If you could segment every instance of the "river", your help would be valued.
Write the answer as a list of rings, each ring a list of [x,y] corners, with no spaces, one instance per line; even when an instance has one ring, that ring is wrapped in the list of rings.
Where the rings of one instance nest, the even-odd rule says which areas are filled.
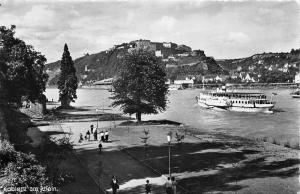
[[[281,142],[290,141],[294,143],[299,141],[300,119],[300,99],[292,99],[289,94],[293,90],[287,89],[277,89],[275,90],[267,89],[262,91],[270,97],[274,91],[279,95],[273,96],[276,103],[273,114],[257,113],[245,113],[225,111],[210,110],[201,108],[197,105],[195,98],[199,93],[200,90],[171,90],[168,99],[169,101],[167,110],[165,112],[154,115],[143,115],[142,119],[167,119],[183,123],[205,131],[225,132],[233,135],[237,135],[247,137],[270,137],[275,138]],[[76,106],[89,106],[97,108],[111,109],[108,111],[115,113],[120,113],[121,111],[117,108],[112,109],[109,105],[113,102],[109,99],[110,94],[107,90],[87,89],[78,89],[77,92],[78,99],[71,105]],[[58,89],[48,88],[45,92],[47,99],[57,101],[58,99]]]

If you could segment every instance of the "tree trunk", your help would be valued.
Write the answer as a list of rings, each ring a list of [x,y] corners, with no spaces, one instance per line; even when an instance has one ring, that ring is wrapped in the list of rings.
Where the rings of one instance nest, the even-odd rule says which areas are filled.
[[[63,98],[61,101],[61,107],[66,108],[70,106],[70,100],[67,98]]]
[[[141,113],[139,112],[136,113],[136,118],[138,123],[141,122]]]

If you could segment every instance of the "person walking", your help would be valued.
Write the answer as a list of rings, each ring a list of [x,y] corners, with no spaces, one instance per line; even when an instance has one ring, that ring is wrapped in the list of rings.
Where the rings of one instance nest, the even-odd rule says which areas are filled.
[[[97,137],[98,135],[97,132],[97,128],[94,132],[94,140],[97,141]]]
[[[112,177],[111,185],[113,193],[113,194],[117,194],[117,191],[119,188],[118,182],[115,176]]]
[[[175,177],[173,177],[171,178],[172,186],[173,194],[176,194],[177,190],[177,180],[176,182]]]
[[[99,146],[98,144],[99,151],[100,155],[102,151],[102,145],[100,140],[99,142]]]
[[[83,137],[82,133],[80,133],[79,143],[80,143],[84,140]]]
[[[145,190],[146,194],[150,194],[151,192],[151,185],[149,184],[149,180],[146,180]]]
[[[90,141],[90,132],[89,129],[86,133],[88,141]]]
[[[167,180],[166,184],[165,182],[166,193],[168,194],[172,194],[172,183],[170,179],[170,177],[168,177]]]
[[[109,133],[107,129],[104,134],[105,136],[105,140],[107,143],[108,139]]]
[[[102,130],[100,133],[100,139],[103,143],[104,141],[104,132]]]
[[[90,127],[91,129],[91,134],[93,134],[93,127],[95,126],[91,125]]]

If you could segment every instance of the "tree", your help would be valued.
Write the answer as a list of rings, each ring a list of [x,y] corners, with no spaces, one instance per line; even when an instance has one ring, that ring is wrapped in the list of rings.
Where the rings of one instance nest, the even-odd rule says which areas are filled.
[[[46,60],[46,58],[34,49],[31,45],[27,45],[24,41],[14,37],[15,31],[15,26],[13,26],[9,29],[1,25],[0,30],[0,67],[1,81],[3,86],[2,90],[4,90],[5,95],[5,99],[7,102],[14,103],[21,105],[21,100],[24,95],[33,102],[36,100],[44,100],[45,96],[43,95],[48,77],[48,76],[44,71]]]
[[[61,66],[60,68],[61,72],[57,83],[58,84],[59,94],[59,101],[61,101],[61,107],[65,107],[65,108],[70,106],[70,102],[74,102],[76,98],[77,100],[76,90],[78,86],[77,78],[75,72],[76,74],[76,70],[74,66],[74,63],[70,55],[67,44],[65,44],[61,62]]]
[[[136,118],[139,123],[141,120],[141,114],[156,114],[160,111],[164,111],[166,108],[168,88],[165,84],[166,79],[166,75],[165,70],[160,60],[154,54],[149,51],[139,50],[126,54],[124,58],[123,66],[121,70],[120,74],[117,79],[113,82],[113,87],[114,89],[112,98],[114,101],[111,106],[120,106],[124,113],[132,114],[136,114]]]

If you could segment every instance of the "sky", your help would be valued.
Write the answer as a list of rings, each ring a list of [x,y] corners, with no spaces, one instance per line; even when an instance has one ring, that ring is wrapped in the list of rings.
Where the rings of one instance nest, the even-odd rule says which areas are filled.
[[[300,1],[271,1],[267,0],[253,1],[214,1],[192,0],[138,0],[61,0],[57,1],[51,0],[0,0],[0,26],[16,25],[16,36],[22,39],[28,44],[33,45],[35,49],[45,55],[49,63],[60,60],[62,55],[64,44],[67,43],[73,59],[80,57],[87,53],[91,54],[106,50],[117,44],[138,39],[147,39],[154,42],[161,41],[171,42],[188,45],[194,49],[204,50],[207,56],[212,56],[216,59],[241,58],[264,52],[288,52],[293,48],[300,48]]]

